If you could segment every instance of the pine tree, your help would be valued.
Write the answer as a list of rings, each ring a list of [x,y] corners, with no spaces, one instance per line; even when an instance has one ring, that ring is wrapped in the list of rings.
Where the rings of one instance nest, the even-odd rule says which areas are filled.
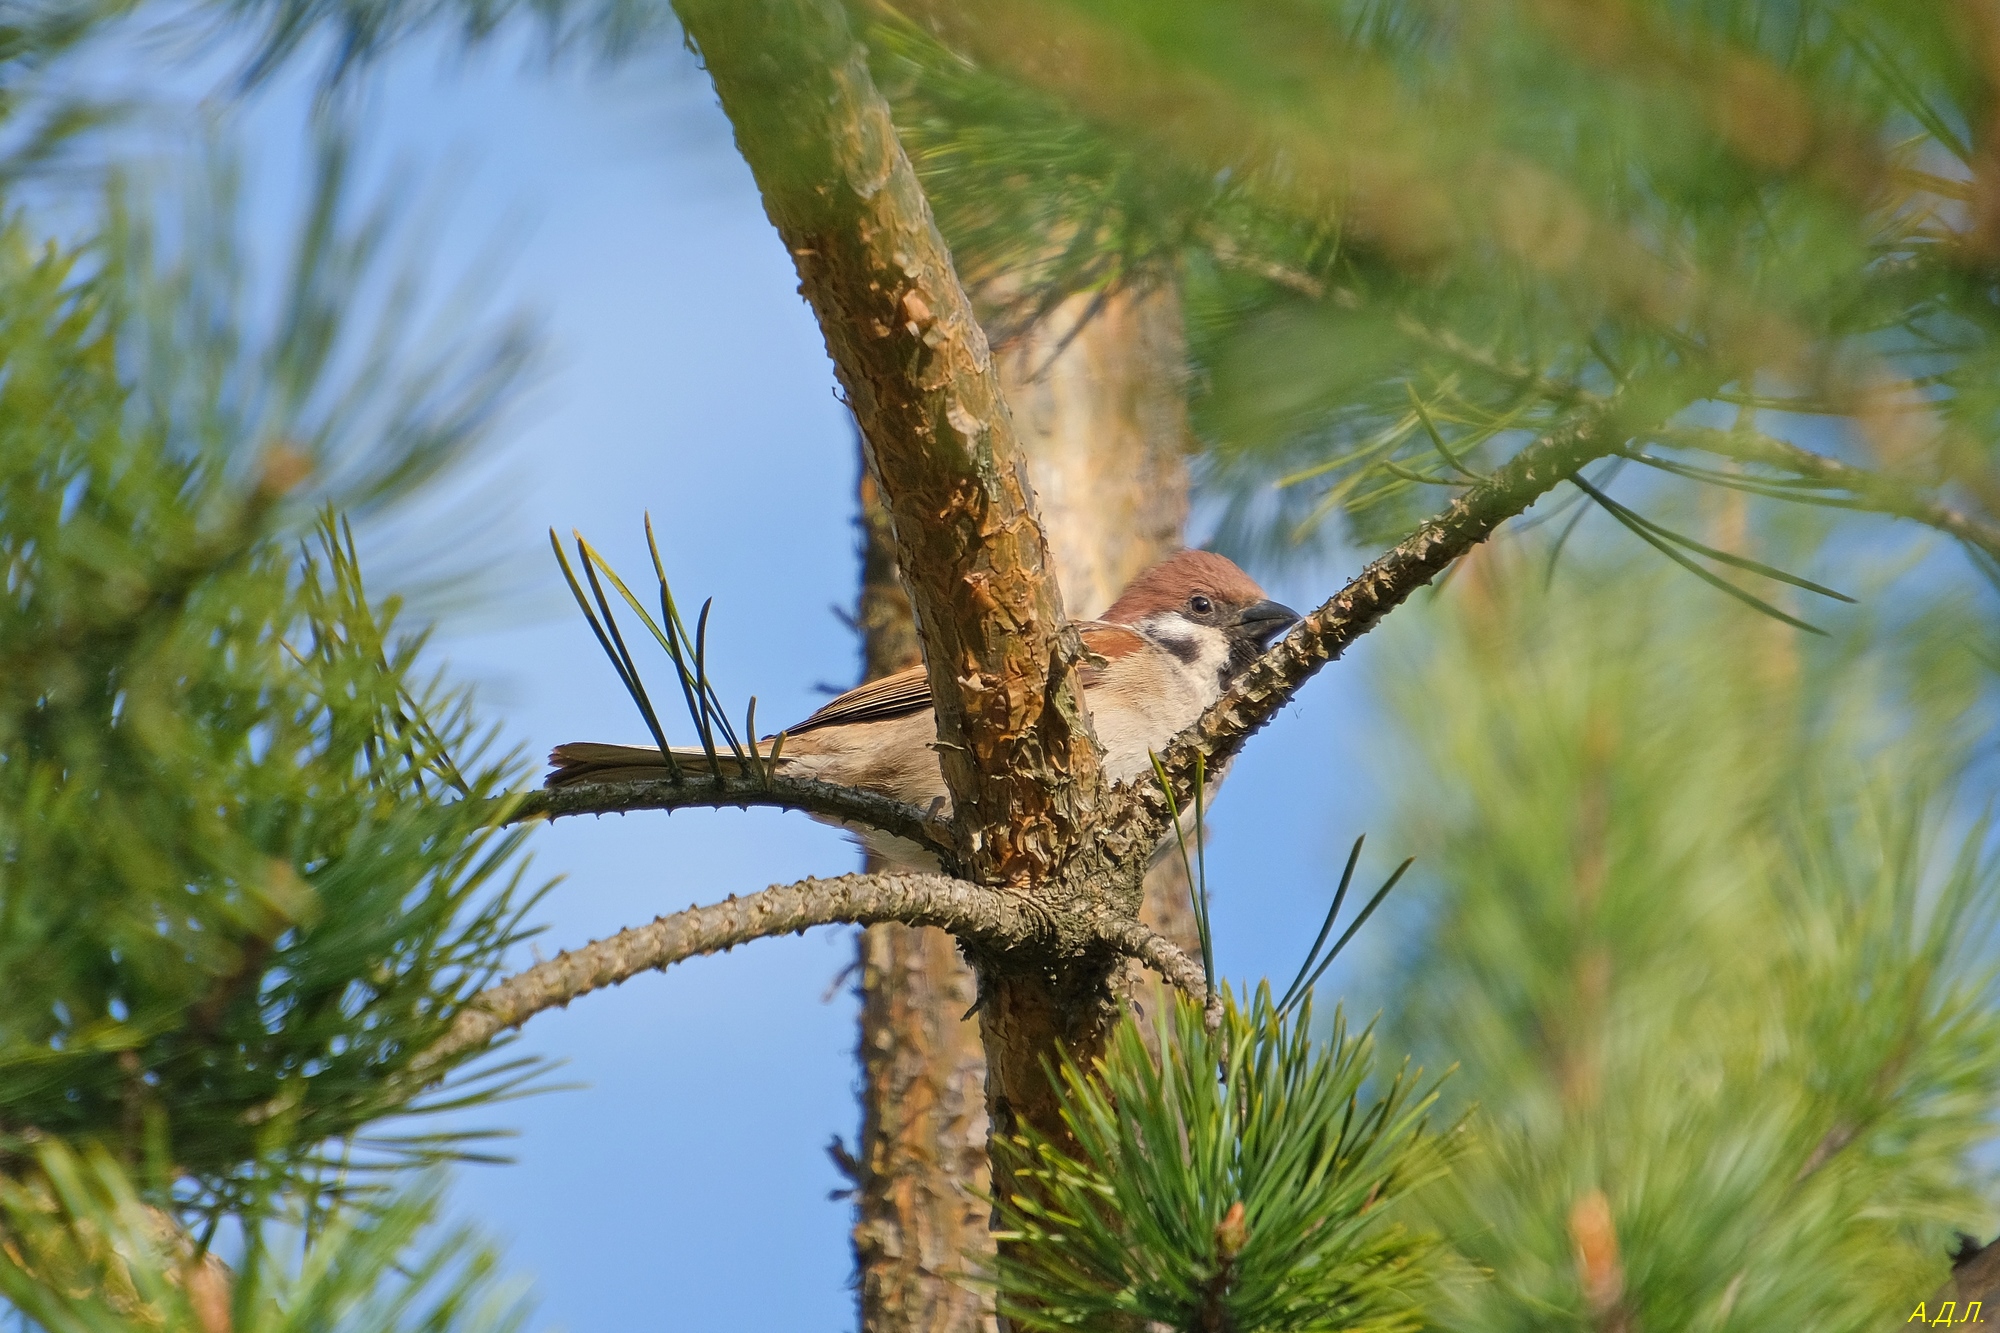
[[[303,279],[286,349],[257,368],[273,411],[243,411],[228,374],[181,376],[157,327],[202,329],[204,291],[17,249],[0,417],[21,431],[0,524],[9,559],[7,795],[8,1033],[9,1293],[44,1322],[188,1319],[219,1282],[243,1324],[298,1301],[355,1299],[387,1266],[356,1257],[347,1284],[261,1282],[258,1237],[283,1204],[344,1254],[385,1256],[406,1242],[419,1202],[364,1223],[335,1151],[540,1010],[678,959],[826,921],[944,926],[978,972],[999,1235],[996,1302],[1017,1327],[1757,1327],[1892,1319],[1942,1277],[1949,1230],[1991,1223],[1974,1154],[1993,1111],[1990,863],[1967,749],[1980,670],[1895,651],[1970,632],[1960,603],[1865,624],[1837,588],[1791,571],[1827,558],[1800,507],[1912,520],[1957,542],[1973,571],[2000,576],[2000,492],[1992,484],[2000,21],[1985,7],[1850,3],[1128,4],[1110,0],[843,6],[831,0],[683,0],[673,11],[706,63],[853,405],[924,647],[955,812],[949,825],[878,795],[788,779],[717,689],[657,561],[643,598],[585,543],[563,557],[580,605],[663,747],[659,698],[679,695],[711,759],[661,780],[528,792],[479,751],[454,695],[421,689],[338,519],[294,558],[298,475],[339,444],[309,420],[329,290]],[[1385,551],[1261,661],[1131,789],[1106,790],[1083,719],[1076,644],[988,343],[959,273],[1014,273],[1022,322],[1171,282],[1188,302],[1206,483],[1235,502],[1227,538],[1267,551],[1332,521]],[[1342,917],[1353,865],[1293,987],[1225,993],[1209,961],[1137,921],[1143,873],[1205,783],[1316,671],[1509,522],[1560,490],[1564,524],[1457,584],[1396,694],[1431,756],[1397,837],[1428,856],[1432,905],[1383,1031],[1460,1074],[1440,1087],[1377,1061],[1375,1034],[1315,1040],[1305,1004],[1335,925],[1341,947],[1383,899]],[[487,985],[526,900],[499,885],[521,818],[750,802],[836,815],[931,845],[945,874],[804,880],[660,919]],[[338,77],[421,23],[447,16],[488,32],[506,7],[273,2],[234,10],[264,27],[266,68],[332,25]],[[1134,958],[1184,992],[1145,1040],[1112,986]],[[653,15],[546,5],[557,32],[629,40]],[[219,1218],[251,1236],[243,1274],[217,1278],[198,1258]],[[1578,519],[1590,513],[1678,568],[1638,574]],[[438,451],[420,447],[320,499],[359,503]],[[1730,496],[1736,519],[1693,536],[1683,493]],[[621,626],[645,625],[671,662],[651,686]],[[442,446],[479,418],[477,393],[437,413]]]

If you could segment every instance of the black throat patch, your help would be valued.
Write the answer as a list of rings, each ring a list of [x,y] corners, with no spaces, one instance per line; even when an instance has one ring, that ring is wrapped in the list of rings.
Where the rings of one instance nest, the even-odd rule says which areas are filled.
[[[1202,653],[1202,646],[1194,636],[1178,637],[1162,637],[1158,641],[1173,655],[1184,664],[1193,664]]]

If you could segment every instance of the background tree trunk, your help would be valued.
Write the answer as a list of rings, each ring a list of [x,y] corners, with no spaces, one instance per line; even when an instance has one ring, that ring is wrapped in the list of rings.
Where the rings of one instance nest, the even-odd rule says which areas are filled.
[[[860,942],[862,1113],[855,1232],[861,1327],[866,1333],[982,1333],[996,1326],[989,1300],[960,1283],[967,1257],[992,1253],[984,1194],[989,1188],[984,1056],[978,1023],[963,1017],[976,1000],[976,981],[945,931],[880,924],[864,931]],[[1101,612],[1133,575],[1179,545],[1188,512],[1187,425],[1183,386],[1185,357],[1177,296],[1162,290],[1113,296],[1064,347],[1091,298],[1077,297],[996,354],[1066,603],[1086,616]],[[888,517],[864,469],[861,487],[863,574],[859,616],[865,679],[915,664],[920,651],[906,596],[898,581]],[[1186,949],[1195,945],[1187,884],[1177,860],[1167,860],[1148,877],[1144,918]],[[1138,993],[1152,998],[1158,985],[1148,976]]]

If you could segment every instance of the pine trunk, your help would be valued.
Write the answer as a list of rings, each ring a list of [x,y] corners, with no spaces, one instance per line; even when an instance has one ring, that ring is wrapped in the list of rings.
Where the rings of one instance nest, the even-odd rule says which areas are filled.
[[[982,1333],[995,1327],[990,1302],[962,1282],[968,1264],[992,1252],[984,1194],[989,1188],[984,1054],[978,1023],[964,1018],[976,995],[975,979],[946,933],[932,928],[881,925],[866,929],[861,940],[863,1115],[855,1232],[861,1327],[866,1333]],[[1058,352],[1089,300],[1072,300],[1036,329],[997,351],[1001,372],[1067,604],[1088,615],[1105,609],[1130,577],[1179,544],[1188,509],[1182,342],[1176,296],[1160,291],[1114,297]],[[862,483],[864,558],[860,617],[865,672],[871,678],[915,663],[919,649],[907,602],[896,577],[889,521],[865,472]],[[1167,861],[1148,876],[1145,919],[1185,947],[1194,945],[1188,888],[1177,861]],[[1138,992],[1151,998],[1150,978]]]

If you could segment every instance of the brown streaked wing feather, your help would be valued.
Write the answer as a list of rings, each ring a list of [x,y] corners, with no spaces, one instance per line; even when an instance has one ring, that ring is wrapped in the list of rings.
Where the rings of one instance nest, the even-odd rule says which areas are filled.
[[[828,726],[893,718],[928,709],[932,706],[932,698],[924,668],[920,666],[891,674],[862,685],[834,698],[804,721],[786,730],[793,735]]]
[[[1145,638],[1137,632],[1124,626],[1099,622],[1085,622],[1078,626],[1085,647],[1095,660],[1087,660],[1080,673],[1083,686],[1088,690],[1101,682],[1102,667],[1099,663],[1113,661],[1144,649],[1147,645]]]
[[[925,670],[922,666],[906,669],[864,684],[834,698],[801,723],[787,729],[787,734],[795,735],[828,726],[883,720],[930,709],[934,705]],[[1085,646],[1096,658],[1115,659],[1145,648],[1144,637],[1126,627],[1098,622],[1085,622],[1078,625]],[[1096,683],[1098,669],[1087,662],[1083,669],[1083,682],[1086,688]]]

